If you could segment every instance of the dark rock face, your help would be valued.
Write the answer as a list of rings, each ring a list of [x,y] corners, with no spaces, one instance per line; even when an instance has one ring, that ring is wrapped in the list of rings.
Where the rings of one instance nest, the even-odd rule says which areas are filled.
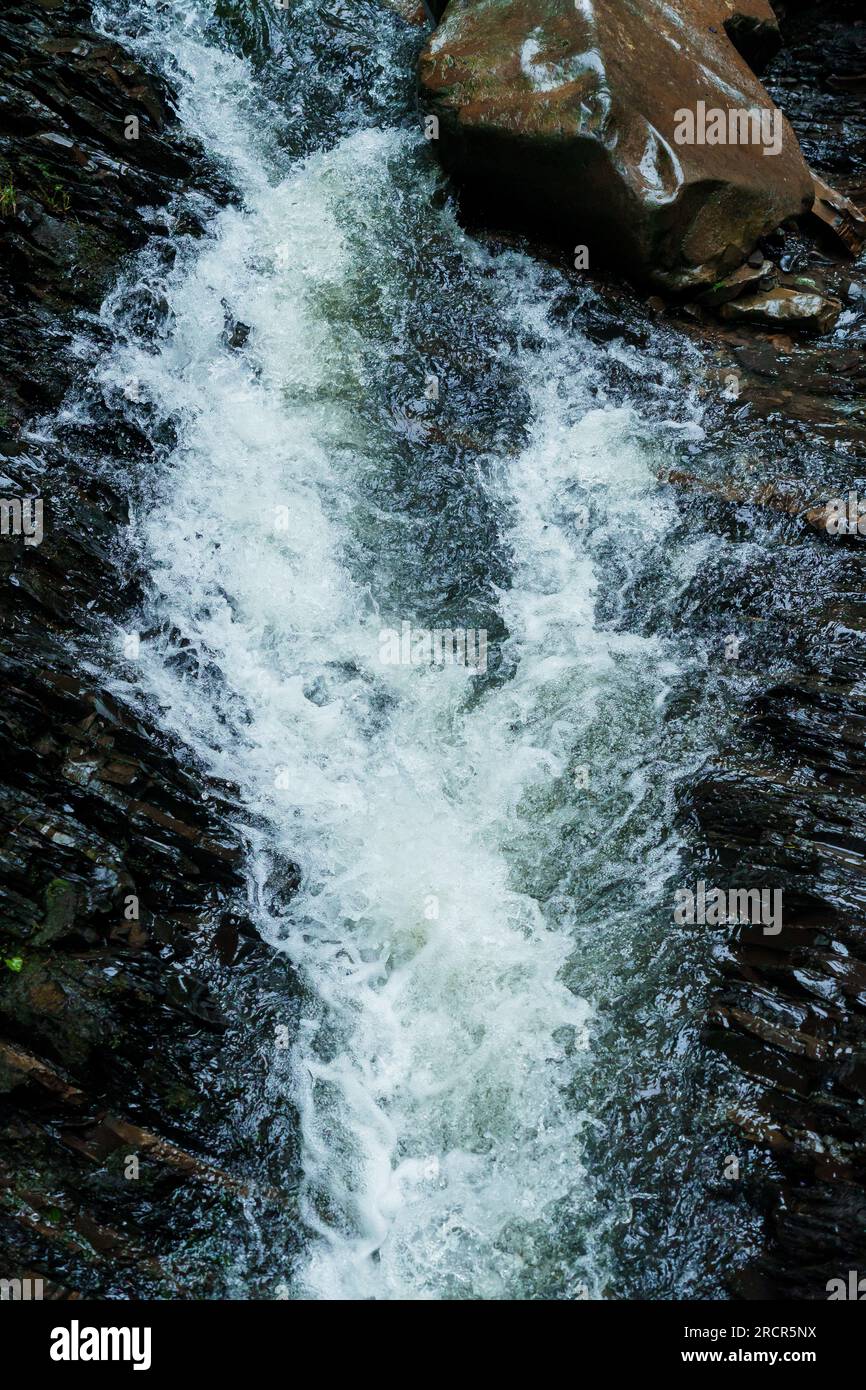
[[[792,519],[779,525],[804,582],[805,602],[790,611],[751,599],[746,610],[787,642],[788,679],[770,683],[745,708],[741,735],[696,789],[689,806],[707,855],[702,870],[709,878],[778,884],[784,888],[784,929],[775,938],[744,926],[718,948],[722,982],[708,1017],[706,1037],[750,1083],[749,1099],[730,1117],[742,1136],[748,1189],[765,1219],[766,1243],[759,1256],[735,1277],[732,1292],[742,1298],[826,1299],[828,1281],[866,1270],[866,904],[862,887],[866,853],[866,703],[862,694],[864,536],[829,537],[824,524],[827,499],[855,485],[863,493],[866,373],[861,329],[827,341],[792,340],[783,329],[747,332],[729,325],[719,346],[720,371],[736,370],[749,419],[744,443],[755,460],[752,491],[728,494],[737,509],[749,502],[773,506]],[[857,206],[866,204],[866,89],[848,81],[862,71],[864,27],[859,3],[807,3],[786,6],[785,48],[771,70],[767,86],[784,103],[810,162]],[[852,308],[866,296],[865,267],[847,262],[837,237],[820,249],[791,232],[765,243],[766,254],[792,274],[819,283]],[[783,487],[784,473],[800,464],[817,439],[825,439],[819,481],[809,474]],[[760,664],[751,669],[760,686]]]
[[[258,981],[276,972],[285,998],[292,985],[239,910],[241,845],[229,822],[232,788],[208,786],[184,768],[144,712],[136,715],[82,673],[82,657],[104,658],[104,617],[121,620],[138,583],[115,543],[128,511],[121,487],[128,467],[145,465],[153,445],[115,420],[110,429],[69,423],[63,445],[25,438],[20,425],[54,409],[76,378],[81,381],[99,347],[99,332],[81,313],[98,307],[125,254],[151,239],[184,228],[200,235],[202,216],[229,190],[175,127],[169,92],[149,78],[131,56],[93,31],[85,3],[48,1],[5,10],[0,20],[0,311],[4,329],[0,351],[0,497],[42,499],[44,536],[38,545],[15,533],[0,535],[2,709],[0,717],[0,1244],[4,1273],[46,1277],[56,1297],[74,1291],[104,1296],[202,1296],[220,1289],[217,1263],[182,1254],[192,1233],[207,1240],[239,1220],[242,1199],[276,1203],[273,1221],[288,1208],[249,1142],[233,1130],[238,1078],[224,1060],[242,1050],[225,1004],[239,990],[251,1024],[258,1010]],[[82,476],[81,458],[110,460],[117,485]],[[159,329],[160,304],[142,301],[143,328]]]
[[[741,4],[734,7],[734,12],[724,20],[724,28],[734,46],[754,72],[761,74],[779,50],[782,40],[776,15],[769,6],[762,12],[762,7],[758,5],[751,6]]]
[[[777,33],[773,12],[764,0],[732,5],[716,0],[650,0],[640,5],[567,1],[545,6],[534,0],[452,0],[420,59],[422,103],[439,121],[437,149],[447,170],[460,182],[468,206],[489,222],[540,232],[545,240],[588,247],[590,264],[611,260],[629,275],[672,291],[710,284],[745,259],[759,237],[812,206],[811,178],[791,129],[727,35],[732,32],[743,50],[766,54]],[[756,112],[764,134],[731,128],[730,116],[734,112]],[[719,112],[725,129],[705,127],[708,112]],[[690,134],[681,112],[694,115]]]
[[[65,368],[57,369],[70,336],[70,310],[98,308],[114,276],[119,258],[160,228],[157,213],[150,222],[141,209],[164,207],[180,187],[197,181],[198,154],[174,131],[168,139],[165,128],[172,119],[166,97],[127,53],[94,32],[89,23],[89,5],[71,0],[5,8],[0,20],[0,309],[4,322],[0,408],[5,426],[61,399],[68,379]]]
[[[756,874],[786,886],[783,932],[773,939],[744,927],[719,954],[726,981],[709,1015],[707,1037],[757,1084],[757,1102],[730,1116],[748,1145],[763,1146],[773,1158],[770,1167],[754,1179],[756,1200],[767,1210],[768,1248],[756,1263],[740,1274],[734,1288],[745,1297],[826,1298],[827,1281],[862,1267],[866,1250],[862,1214],[866,1207],[866,1127],[863,1120],[866,1050],[866,951],[860,868],[866,848],[862,820],[863,788],[857,746],[865,715],[841,682],[812,670],[813,689],[804,683],[769,690],[758,702],[748,728],[750,773],[741,768],[745,747],[736,750],[737,765],[703,783],[696,794],[696,812],[711,844],[715,873]]]

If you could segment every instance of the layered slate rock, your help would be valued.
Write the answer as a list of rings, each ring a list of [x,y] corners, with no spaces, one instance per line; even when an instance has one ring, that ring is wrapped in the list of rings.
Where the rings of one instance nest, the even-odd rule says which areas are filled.
[[[612,260],[631,275],[674,292],[712,283],[743,261],[760,236],[813,206],[813,182],[792,130],[742,56],[764,57],[774,43],[775,20],[767,0],[534,0],[452,0],[420,58],[421,105],[438,120],[437,148],[445,168],[458,180],[470,213],[571,246],[587,245],[590,263]],[[710,113],[723,112],[726,143],[678,143],[687,130],[683,110],[696,116],[695,136],[715,139],[722,130]],[[755,123],[732,129],[730,112],[755,112]],[[763,143],[752,143],[763,119]]]
[[[733,367],[742,385],[725,418],[729,462],[742,450],[747,462],[734,483],[700,487],[705,497],[682,501],[685,515],[718,529],[720,537],[753,532],[753,507],[780,512],[766,587],[727,612],[746,637],[741,653],[743,716],[727,750],[686,797],[701,853],[697,873],[714,883],[760,881],[784,888],[783,931],[774,937],[747,925],[720,931],[717,944],[720,975],[708,1012],[705,1040],[726,1057],[745,1085],[728,1118],[739,1136],[730,1147],[742,1162],[735,1188],[746,1193],[764,1224],[759,1249],[724,1281],[742,1299],[827,1300],[831,1282],[866,1269],[866,794],[864,660],[866,535],[835,533],[826,524],[852,487],[862,500],[866,433],[866,357],[863,348],[866,266],[850,264],[844,237],[828,237],[824,255],[798,230],[774,237],[767,253],[806,288],[811,281],[846,304],[849,323],[829,339],[788,335],[787,324],[768,331],[724,322],[711,330],[719,345],[720,382]],[[866,206],[866,93],[861,0],[796,0],[782,21],[785,47],[767,83],[784,102],[803,147],[840,206]],[[792,574],[800,577],[799,603],[790,601]],[[776,655],[786,652],[780,680]]]
[[[156,465],[156,444],[118,412],[107,414],[87,377],[108,331],[93,315],[133,251],[148,241],[169,266],[180,234],[198,237],[231,190],[176,121],[172,92],[125,49],[92,28],[91,5],[74,0],[33,0],[4,9],[0,30],[0,499],[42,501],[44,536],[32,546],[20,534],[0,534],[0,1266],[7,1278],[41,1278],[50,1297],[202,1297],[225,1292],[225,1275],[212,1242],[221,1236],[239,1246],[251,1203],[262,1203],[263,1221],[285,1221],[288,1249],[295,1223],[285,1181],[287,1144],[274,1140],[260,1157],[257,1136],[234,1131],[242,1058],[253,1058],[261,1029],[270,1030],[267,975],[286,996],[286,972],[242,913],[245,885],[233,787],[208,782],[166,738],[155,715],[112,696],[93,668],[114,671],[109,637],[135,608],[143,579],[119,542],[128,523],[130,480]],[[158,334],[168,308],[149,284],[129,301],[130,320],[145,341]],[[68,391],[82,393],[86,409],[67,409],[61,430],[50,425]],[[268,1086],[267,1071],[254,1065],[243,1086]],[[236,1032],[254,1017],[255,1038]]]

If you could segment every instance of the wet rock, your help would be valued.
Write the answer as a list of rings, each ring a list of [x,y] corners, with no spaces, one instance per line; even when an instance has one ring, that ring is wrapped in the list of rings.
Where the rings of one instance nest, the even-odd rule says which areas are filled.
[[[227,191],[223,179],[206,166],[194,143],[175,128],[171,92],[148,75],[128,53],[93,30],[89,5],[78,0],[60,0],[52,6],[9,5],[0,16],[0,309],[6,327],[0,353],[0,426],[19,422],[41,398],[56,403],[63,389],[64,373],[56,370],[57,357],[72,341],[67,317],[78,308],[97,310],[115,276],[118,259],[160,229],[150,209],[166,206],[182,187]],[[159,307],[142,301],[141,313],[148,314]],[[200,209],[192,215],[191,225],[201,227]]]
[[[225,326],[222,339],[227,346],[234,349],[240,349],[246,344],[251,330],[249,326],[235,318],[226,304],[224,302],[225,316]]]
[[[866,92],[866,73],[849,75],[832,74],[828,79],[828,85],[836,90],[859,93]]]
[[[52,1068],[33,1055],[4,1041],[0,1041],[0,1093],[11,1090],[17,1086],[38,1085],[70,1105],[81,1105],[86,1099],[86,1095]]]
[[[154,447],[118,414],[105,425],[68,423],[63,442],[18,438],[22,425],[54,407],[101,349],[100,329],[91,317],[128,255],[148,239],[171,260],[170,232],[199,236],[211,211],[234,195],[174,121],[172,94],[125,51],[93,30],[89,4],[58,0],[51,4],[7,6],[0,18],[0,462],[4,496],[44,498],[44,537],[35,547],[12,535],[0,538],[0,579],[5,619],[0,644],[4,696],[0,712],[0,1254],[9,1275],[31,1270],[58,1289],[117,1297],[207,1295],[218,1277],[212,1260],[190,1261],[182,1249],[192,1233],[213,1239],[244,1224],[243,1203],[275,1200],[258,1157],[231,1128],[242,1055],[254,1056],[223,1007],[226,995],[277,969],[283,1000],[291,990],[285,967],[273,964],[244,915],[240,841],[227,786],[207,784],[168,743],[150,716],[114,698],[79,662],[87,650],[103,668],[136,600],[141,578],[116,541],[128,518],[128,459],[146,460]],[[170,309],[158,286],[138,284],[126,291],[127,326],[148,346],[170,329]],[[81,459],[104,458],[112,481],[84,475]],[[219,922],[234,921],[234,950],[213,943]],[[267,1019],[267,1005],[252,998],[239,1016]],[[123,1169],[131,1156],[141,1168],[134,1182]]]
[[[782,38],[777,17],[768,4],[747,4],[734,5],[734,13],[724,20],[724,28],[735,47],[754,72],[761,73],[781,48]]]
[[[750,692],[730,746],[685,798],[708,874],[742,884],[758,874],[784,889],[783,930],[776,938],[743,926],[715,944],[720,976],[708,1014],[704,1039],[724,1056],[741,1079],[743,1102],[731,1109],[732,1151],[742,1156],[742,1191],[763,1229],[759,1246],[728,1281],[734,1296],[749,1299],[827,1299],[827,1280],[865,1267],[866,1115],[863,1102],[866,1000],[866,901],[862,887],[866,848],[866,767],[861,644],[866,625],[858,534],[827,536],[826,521],[856,482],[865,424],[866,373],[860,320],[830,338],[754,330],[753,325],[708,318],[687,330],[703,345],[715,343],[717,376],[710,390],[723,398],[723,466],[666,470],[687,516],[694,508],[724,536],[755,526],[754,506],[772,509],[775,554],[797,554],[795,571],[815,579],[793,603],[751,597],[738,614],[748,617],[748,653],[754,652],[765,622],[772,653],[745,654]],[[862,93],[834,91],[830,74],[862,71],[862,19],[857,4],[797,2],[783,16],[784,46],[766,81],[784,107],[813,166],[856,205],[866,202]],[[838,238],[806,238],[802,224],[762,240],[762,250],[779,265],[788,287],[847,302],[858,315],[864,275]],[[787,681],[776,684],[765,675],[783,647]],[[823,562],[831,545],[836,560],[829,587]]]
[[[444,5],[434,3],[432,7],[424,0],[402,0],[382,0],[385,4],[409,24],[422,26],[432,19],[437,19]]]
[[[816,176],[814,180],[815,195],[811,210],[811,217],[823,231],[830,233],[850,255],[857,256],[866,242],[866,216],[849,200],[829,187],[823,180]]]
[[[751,1183],[755,1199],[767,1209],[767,1245],[748,1270],[734,1277],[734,1289],[743,1297],[825,1298],[827,1279],[861,1263],[866,1249],[854,1206],[861,1211],[866,1180],[866,1133],[862,1112],[864,1090],[866,939],[858,907],[859,862],[866,848],[858,828],[866,765],[854,752],[862,735],[863,714],[858,701],[792,686],[769,690],[757,704],[749,729],[753,739],[754,772],[750,777],[742,767],[699,785],[693,801],[720,866],[742,876],[757,864],[785,889],[784,930],[775,938],[764,937],[757,928],[741,928],[718,950],[725,981],[708,1015],[705,1038],[749,1078],[754,1089],[748,1111],[731,1116],[746,1141],[771,1153],[773,1166],[754,1169]],[[837,756],[841,732],[851,720],[847,755]],[[789,774],[796,763],[799,786]]]
[[[639,8],[618,1],[602,6],[579,5],[548,13],[534,0],[451,1],[420,59],[422,101],[440,125],[435,146],[444,164],[461,185],[466,206],[485,221],[525,227],[568,246],[587,245],[591,264],[611,259],[629,274],[669,290],[687,290],[713,283],[743,261],[760,236],[811,207],[812,179],[792,131],[723,28],[732,13],[716,0],[652,0]],[[730,110],[753,111],[765,121],[763,145],[728,128]],[[736,9],[759,27],[776,25],[771,8],[761,0],[750,0]],[[706,112],[719,110],[725,143],[703,143]]]
[[[822,508],[809,509],[813,499],[801,484],[775,479],[771,482],[759,484],[750,489],[736,483],[729,479],[707,479],[679,468],[666,468],[658,474],[660,481],[679,487],[697,491],[705,495],[736,506],[748,505],[769,508],[789,516],[801,516],[818,529],[823,525],[824,512]]]
[[[699,296],[699,303],[706,307],[717,307],[751,291],[766,290],[772,285],[775,273],[772,262],[765,260],[762,254],[758,253],[757,257],[750,257],[747,263],[719,281]]]
[[[95,1123],[83,1128],[67,1128],[62,1135],[63,1142],[96,1163],[103,1164],[116,1152],[132,1152],[175,1169],[186,1175],[196,1175],[207,1181],[230,1189],[243,1190],[241,1185],[220,1169],[151,1132],[118,1117],[106,1114]]]
[[[745,322],[771,329],[785,328],[817,333],[827,333],[834,325],[841,311],[841,304],[819,294],[780,287],[768,292],[748,295],[724,304],[720,308],[721,318],[734,322]]]

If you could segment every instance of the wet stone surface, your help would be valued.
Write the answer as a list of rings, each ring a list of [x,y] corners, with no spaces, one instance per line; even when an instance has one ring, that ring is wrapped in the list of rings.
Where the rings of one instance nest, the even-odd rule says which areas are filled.
[[[711,328],[706,322],[691,330],[716,345],[720,384],[733,370],[737,394],[728,407],[725,459],[715,467],[734,471],[744,499],[792,479],[801,503],[771,531],[772,589],[746,584],[733,603],[732,629],[746,634],[738,665],[744,685],[742,733],[720,764],[700,782],[686,808],[706,849],[699,870],[709,881],[784,885],[784,930],[774,937],[752,927],[737,927],[717,949],[723,984],[708,1014],[706,1037],[754,1084],[751,1103],[730,1116],[741,1135],[746,1185],[765,1218],[766,1244],[760,1256],[736,1276],[732,1291],[741,1298],[826,1299],[827,1281],[866,1262],[866,1091],[866,902],[861,884],[866,851],[866,787],[862,749],[866,705],[862,691],[864,611],[862,536],[832,537],[809,524],[808,507],[863,487],[866,474],[866,387],[863,312],[866,272],[835,243],[790,227],[762,245],[789,285],[835,298],[844,308],[839,328],[809,341],[782,333]],[[787,113],[813,169],[861,209],[866,203],[866,89],[861,81],[865,28],[858,5],[790,5],[781,25],[786,45],[764,80]],[[714,508],[723,533],[747,539],[757,513],[747,500],[726,505],[695,500],[688,505]]]
[[[232,787],[208,785],[181,763],[147,711],[134,714],[84,671],[89,662],[109,670],[123,619],[139,583],[117,543],[129,511],[123,486],[128,460],[146,458],[153,445],[120,423],[110,430],[73,423],[40,443],[38,417],[57,408],[72,384],[83,381],[104,333],[93,315],[129,253],[150,238],[200,234],[210,212],[233,194],[175,122],[171,92],[89,25],[90,5],[64,1],[7,8],[0,19],[0,274],[0,469],[3,498],[41,499],[42,543],[9,533],[0,539],[2,707],[0,711],[0,1254],[4,1276],[29,1272],[50,1281],[51,1296],[205,1296],[226,1291],[229,1272],[221,1244],[247,1205],[261,1203],[274,1221],[293,1221],[290,1159],[269,1173],[253,1135],[237,1132],[238,1049],[257,1067],[254,1044],[237,1036],[237,1018],[267,1020],[258,994],[271,972],[289,999],[292,987],[245,919]],[[161,304],[145,293],[137,307],[143,331],[160,333]],[[80,451],[105,465],[85,480]]]

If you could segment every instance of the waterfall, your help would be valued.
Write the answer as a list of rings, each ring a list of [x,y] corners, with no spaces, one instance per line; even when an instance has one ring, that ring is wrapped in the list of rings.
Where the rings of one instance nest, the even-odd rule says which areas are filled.
[[[200,242],[179,233],[171,269],[142,253],[102,312],[115,340],[96,372],[136,421],[174,430],[154,475],[139,480],[127,541],[149,576],[135,678],[114,675],[113,688],[148,699],[197,765],[238,787],[237,819],[247,839],[250,910],[263,937],[294,964],[305,993],[287,1051],[274,1042],[271,1064],[300,1114],[305,1252],[290,1275],[294,1298],[559,1298],[620,1296],[613,1241],[631,1224],[635,1198],[660,1195],[702,1151],[699,1131],[683,1139],[675,1113],[701,998],[703,945],[672,924],[672,898],[682,846],[673,803],[678,782],[699,766],[717,712],[709,693],[683,716],[677,698],[695,685],[696,651],[633,617],[632,594],[642,588],[662,614],[702,564],[707,538],[687,532],[656,474],[683,442],[702,439],[701,411],[660,330],[647,350],[614,333],[601,345],[581,325],[600,310],[596,292],[519,251],[484,245],[462,231],[405,94],[406,34],[389,11],[363,7],[367,59],[379,75],[370,90],[325,96],[313,6],[297,5],[280,32],[289,48],[309,31],[311,67],[294,83],[221,39],[206,1],[102,10],[102,22],[169,67],[183,120],[240,191]],[[654,1146],[635,1181],[629,1155],[613,1153],[615,1117],[663,1093],[671,1110],[671,1144]],[[383,662],[382,632],[412,630],[484,633],[487,669],[432,658],[424,644]],[[125,322],[131,290],[156,288],[171,310],[162,338],[145,342]],[[681,1292],[700,1283],[689,1253],[670,1276]],[[246,340],[233,345],[226,319],[248,326]],[[288,865],[301,871],[297,892],[285,889]]]

